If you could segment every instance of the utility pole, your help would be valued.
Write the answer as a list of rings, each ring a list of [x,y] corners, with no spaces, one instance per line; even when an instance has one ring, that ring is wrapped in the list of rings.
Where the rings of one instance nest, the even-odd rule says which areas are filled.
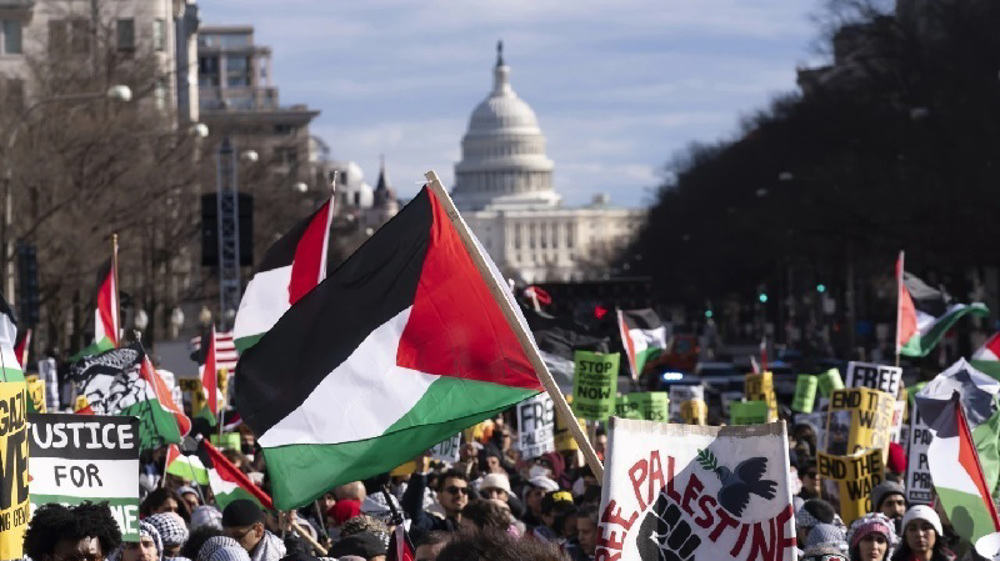
[[[230,138],[227,136],[222,139],[217,157],[217,209],[218,223],[220,306],[219,331],[231,330],[241,295],[239,233],[239,202],[237,182],[236,152],[233,148]]]

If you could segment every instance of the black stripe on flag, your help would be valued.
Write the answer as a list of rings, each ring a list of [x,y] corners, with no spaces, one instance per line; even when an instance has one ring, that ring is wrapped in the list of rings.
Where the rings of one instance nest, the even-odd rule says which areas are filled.
[[[649,308],[644,309],[630,310],[623,310],[623,317],[629,329],[635,329],[650,330],[662,327],[663,323],[655,311]]]
[[[48,457],[103,460],[138,460],[140,443],[139,421],[138,417],[120,416],[102,416],[63,414],[28,414],[28,420],[30,425],[29,446],[29,457]]]
[[[939,290],[931,287],[922,280],[911,273],[904,272],[903,277],[903,282],[906,289],[909,293],[913,302],[914,306],[917,310],[934,317],[940,317],[944,315],[949,307],[952,303],[953,299],[943,288]]]
[[[293,305],[258,343],[243,354],[237,366],[236,405],[245,422],[260,436],[301,405],[323,379],[348,358],[370,333],[413,304],[429,242],[432,220],[430,200],[425,188],[393,218],[384,225],[342,265],[314,289]]]

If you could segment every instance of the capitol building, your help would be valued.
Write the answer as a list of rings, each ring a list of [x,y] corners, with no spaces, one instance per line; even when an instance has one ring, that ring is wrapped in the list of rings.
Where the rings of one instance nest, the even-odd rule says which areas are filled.
[[[473,111],[466,134],[462,140],[462,160],[455,165],[455,184],[451,195],[462,215],[504,275],[524,283],[579,280],[601,276],[606,272],[609,260],[633,238],[646,215],[645,211],[611,206],[607,194],[596,195],[589,206],[565,207],[553,187],[554,162],[546,155],[546,141],[532,108],[516,94],[510,84],[510,68],[503,60],[502,45],[499,45],[492,92]]]

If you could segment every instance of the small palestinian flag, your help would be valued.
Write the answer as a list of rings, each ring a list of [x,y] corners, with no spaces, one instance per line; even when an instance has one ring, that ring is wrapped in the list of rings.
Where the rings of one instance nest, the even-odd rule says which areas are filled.
[[[2,372],[0,372],[0,382],[24,381],[24,377],[21,364],[19,360],[19,355],[15,353],[14,346],[17,334],[17,322],[13,311],[4,298],[0,295],[0,359],[2,359]]]
[[[94,342],[72,357],[71,362],[86,356],[92,356],[117,347],[120,333],[118,306],[118,294],[116,286],[116,272],[114,268],[114,258],[109,258],[99,270],[97,278],[97,289],[95,316]]]
[[[197,455],[183,455],[176,444],[171,444],[168,449],[167,457],[165,461],[166,469],[166,473],[171,474],[186,480],[195,482],[201,485],[209,485],[208,472]]]
[[[274,506],[270,497],[254,484],[246,475],[227,460],[225,456],[206,440],[200,440],[197,455],[207,472],[209,484],[215,497],[216,505],[220,510],[224,510],[229,503],[238,499],[247,499],[255,501],[263,508],[274,510]],[[318,464],[315,468],[323,469]]]
[[[243,294],[233,330],[236,349],[241,353],[256,343],[296,301],[316,287],[327,275],[331,225],[334,212],[334,202],[331,198],[311,215],[302,221],[269,248],[255,274]]]
[[[953,298],[943,289],[932,288],[919,278],[905,271],[904,266],[904,255],[901,251],[896,266],[898,291],[897,344],[897,354],[914,357],[925,357],[960,318],[968,314],[986,316],[990,313],[983,303],[962,304],[954,302]]]
[[[14,349],[15,354],[23,370],[29,359],[29,355],[32,333],[32,329],[29,328],[24,331],[18,331],[18,337]]]
[[[504,298],[517,317],[517,330],[528,331],[506,283],[475,241],[443,189],[436,182],[422,190],[331,275],[289,309],[265,336],[242,355],[237,367],[236,406],[262,445],[277,507],[283,510],[301,507],[333,486],[385,473],[466,428],[542,391],[542,386],[514,329],[495,298]],[[477,251],[492,273],[489,278],[481,274],[470,251]]]
[[[988,339],[981,348],[972,355],[970,362],[974,368],[989,375],[995,379],[1000,380],[1000,331]]]
[[[632,372],[632,378],[636,381],[642,372],[646,362],[658,356],[667,347],[666,334],[666,328],[654,310],[648,308],[636,310],[618,310],[618,324],[623,346]]]
[[[207,344],[205,349],[203,362],[199,367],[199,374],[202,384],[202,392],[204,400],[204,404],[194,416],[206,419],[212,427],[217,423],[218,407],[218,370],[216,364],[216,333],[213,325],[207,337]]]

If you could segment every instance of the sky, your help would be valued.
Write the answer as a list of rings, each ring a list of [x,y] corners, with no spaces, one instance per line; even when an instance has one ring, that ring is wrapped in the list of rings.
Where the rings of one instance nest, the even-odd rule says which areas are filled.
[[[310,129],[330,145],[333,159],[357,161],[371,185],[377,180],[380,154],[384,154],[390,179],[402,198],[414,196],[426,171],[433,168],[450,187],[470,113],[491,91],[496,40],[502,39],[514,91],[534,108],[548,143],[548,155],[555,162],[554,185],[568,206],[586,204],[598,193],[608,193],[615,204],[634,208],[650,204],[673,156],[690,144],[734,137],[742,117],[762,108],[776,94],[795,90],[796,67],[822,62],[816,48],[819,32],[811,16],[818,15],[819,0],[200,0],[202,25],[254,25],[256,43],[272,47],[272,83],[280,88],[281,104],[303,103],[322,112]]]

